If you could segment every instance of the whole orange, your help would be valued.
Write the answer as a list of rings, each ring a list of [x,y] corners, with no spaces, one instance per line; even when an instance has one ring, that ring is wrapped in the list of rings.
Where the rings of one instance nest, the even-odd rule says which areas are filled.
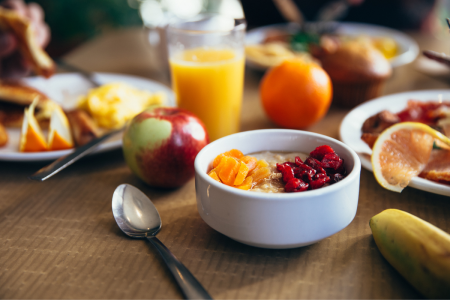
[[[327,73],[317,64],[312,61],[307,61],[303,59],[285,60],[279,65],[267,71],[260,84],[260,93],[262,104],[266,113],[271,120],[280,126],[287,128],[301,129],[310,126],[324,117],[328,110],[332,99],[332,86],[331,81]]]

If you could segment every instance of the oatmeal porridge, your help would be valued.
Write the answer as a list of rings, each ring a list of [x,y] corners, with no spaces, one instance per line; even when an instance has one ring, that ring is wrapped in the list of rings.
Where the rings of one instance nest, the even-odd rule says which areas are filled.
[[[295,158],[296,156],[300,157],[303,161],[309,156],[303,153],[297,152],[280,152],[262,151],[264,152],[253,153],[248,155],[255,157],[259,160],[263,160],[267,162],[270,169],[270,175],[255,185],[249,190],[254,192],[277,193],[281,193],[285,192],[285,184],[282,178],[282,173],[277,170],[277,164],[281,164],[285,162],[290,162],[295,163]]]
[[[219,154],[212,163],[212,167],[208,173],[211,178],[219,182],[235,188],[257,192],[271,193],[300,192],[322,188],[335,183],[341,180],[346,176],[346,171],[343,160],[329,145],[322,145],[311,151],[309,155],[299,152],[278,152],[264,151],[245,155],[240,151],[235,149]]]

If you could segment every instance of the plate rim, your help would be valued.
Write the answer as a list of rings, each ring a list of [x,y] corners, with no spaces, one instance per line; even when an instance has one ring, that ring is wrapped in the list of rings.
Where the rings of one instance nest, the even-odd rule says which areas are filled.
[[[419,53],[419,47],[416,41],[412,38],[403,32],[396,29],[391,28],[374,24],[363,23],[355,22],[329,22],[338,24],[345,28],[345,27],[354,28],[360,28],[364,27],[373,30],[378,30],[382,31],[389,32],[393,35],[398,37],[405,42],[408,46],[408,50],[401,54],[389,60],[390,63],[393,68],[405,65],[410,63],[416,59]],[[273,29],[277,28],[281,29],[286,28],[294,28],[299,25],[293,23],[277,23],[275,24],[267,25],[254,28],[246,32],[246,42],[247,40],[247,36],[252,36],[269,29]],[[263,70],[267,70],[268,68],[261,66],[246,59],[246,64],[250,67],[254,69]]]
[[[0,161],[19,162],[34,162],[54,160],[73,152],[76,148],[71,149],[54,151],[48,151],[28,153],[17,152],[7,153],[0,153]],[[167,94],[168,101],[167,106],[176,106],[175,95],[171,89],[171,88],[160,82],[147,78],[134,75],[108,72],[92,72],[92,74],[100,80],[102,76],[117,76],[135,80],[142,80],[161,87],[163,92]],[[101,153],[108,151],[117,149],[121,147],[122,143],[121,139],[115,140],[121,133],[119,133],[111,137],[96,148],[90,155]],[[65,77],[75,76],[84,77],[77,72],[67,72],[65,73],[59,73],[52,76]],[[41,76],[32,76],[21,79],[26,85],[29,81],[46,79]],[[20,128],[13,128],[14,130],[19,129]],[[12,129],[7,129],[7,131]],[[109,142],[108,140],[113,140]]]
[[[357,106],[348,112],[341,121],[339,128],[339,139],[355,151],[360,158],[362,167],[368,171],[373,172],[371,162],[365,155],[371,154],[370,148],[361,140],[361,144],[365,144],[370,151],[363,152],[358,151],[358,147],[356,147],[349,136],[350,134],[346,132],[350,124],[354,122],[351,119],[353,115],[357,115],[362,112],[366,112],[368,107],[371,108],[370,115],[372,115],[386,108],[379,106],[378,110],[374,110],[372,106],[397,99],[399,106],[402,104],[404,109],[408,100],[412,99],[424,102],[434,101],[431,99],[426,100],[422,99],[414,99],[415,96],[428,97],[427,95],[433,94],[437,95],[442,94],[448,94],[450,102],[450,89],[430,89],[426,90],[408,91],[386,95],[367,101]],[[450,196],[450,186],[438,183],[419,177],[414,177],[408,186],[417,189],[436,194],[446,196]],[[362,123],[359,123],[359,137],[361,134],[361,129]],[[438,101],[437,96],[435,101]]]

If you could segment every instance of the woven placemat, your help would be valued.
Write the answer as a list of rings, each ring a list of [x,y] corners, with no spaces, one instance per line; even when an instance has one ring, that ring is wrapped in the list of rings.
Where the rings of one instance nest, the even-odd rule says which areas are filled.
[[[120,150],[84,159],[45,182],[40,183],[27,180],[27,176],[43,165],[34,163],[2,163],[0,177],[0,298],[129,298],[176,299],[182,297],[163,264],[146,242],[126,237],[116,225],[111,210],[111,200],[114,189],[121,183],[129,183],[139,188],[152,199],[160,213],[163,223],[159,238],[193,273],[215,299],[286,299],[309,298],[416,298],[420,296],[381,256],[373,240],[368,224],[369,218],[387,208],[398,208],[414,214],[449,232],[450,224],[445,216],[450,214],[450,203],[447,198],[408,188],[399,194],[382,189],[369,171],[362,170],[360,197],[357,214],[353,222],[342,231],[316,244],[302,248],[283,250],[261,249],[241,244],[211,229],[199,216],[196,206],[194,180],[177,190],[160,190],[147,187],[132,174],[124,162]]]

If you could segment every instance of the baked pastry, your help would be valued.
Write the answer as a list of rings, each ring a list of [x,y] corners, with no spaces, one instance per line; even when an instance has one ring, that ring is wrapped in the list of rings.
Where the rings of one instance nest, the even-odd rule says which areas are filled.
[[[343,43],[333,52],[319,58],[323,68],[330,76],[333,86],[333,103],[347,107],[353,107],[367,100],[372,99],[380,95],[386,79],[390,77],[392,70],[390,64],[383,54],[370,44],[356,40]]]
[[[41,75],[47,78],[51,77],[55,70],[55,63],[41,47],[36,42],[33,30],[30,21],[23,17],[13,10],[7,9],[0,7],[0,29],[4,31],[12,32],[17,39],[19,50],[24,57],[32,66],[36,74]]]
[[[41,126],[45,128],[48,124],[52,112],[54,108],[60,106],[51,100],[43,93],[29,86],[24,85],[17,81],[0,81],[0,122],[7,127],[21,127],[23,120],[24,108],[29,106],[36,97],[38,99],[35,116]]]

